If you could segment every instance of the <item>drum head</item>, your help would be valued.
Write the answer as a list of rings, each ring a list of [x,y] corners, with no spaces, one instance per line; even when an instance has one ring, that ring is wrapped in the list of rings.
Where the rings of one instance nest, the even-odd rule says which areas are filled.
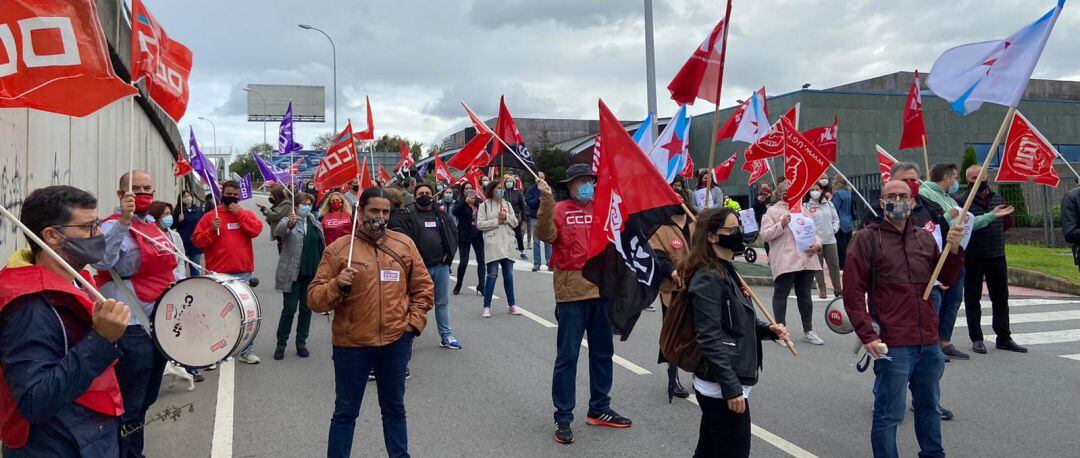
[[[237,349],[245,323],[245,313],[234,290],[225,286],[227,279],[212,277],[190,277],[179,282],[163,294],[156,304],[152,319],[154,336],[159,348],[167,358],[183,365],[196,368],[207,367],[228,357]]]

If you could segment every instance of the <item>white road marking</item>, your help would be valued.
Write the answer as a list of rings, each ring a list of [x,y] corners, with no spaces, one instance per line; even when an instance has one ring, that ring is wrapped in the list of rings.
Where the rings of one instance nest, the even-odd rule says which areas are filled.
[[[639,375],[650,375],[651,372],[620,356],[614,353],[612,360],[617,364]],[[586,340],[582,340],[582,347],[589,348]]]
[[[1021,345],[1035,345],[1059,343],[1074,342],[1080,341],[1080,329],[1069,329],[1067,330],[1053,331],[1012,334],[1011,336],[1014,341]],[[994,335],[985,335],[985,342],[994,341],[997,337]]]
[[[532,272],[533,265],[531,261],[527,261],[519,259],[513,259],[514,263],[512,268],[516,271],[523,272]],[[554,274],[553,272],[542,269],[536,273]],[[467,264],[471,266],[476,266],[476,260],[470,260]],[[460,260],[456,263],[460,264]]]
[[[475,292],[478,292],[476,287],[472,286],[470,286],[466,288]],[[498,296],[493,294],[492,297],[493,300],[497,300],[501,298]],[[450,280],[456,283],[457,281],[455,277],[454,276],[450,276]],[[483,293],[484,292],[480,292],[480,297],[482,297]]]
[[[1061,298],[1041,298],[1019,299],[1013,299],[1009,300],[1009,304],[1010,308],[1015,307],[1038,306],[1045,305],[1080,305],[1080,301],[1073,299],[1063,297]],[[986,297],[980,301],[981,308],[986,309],[991,308],[991,302]],[[819,298],[815,294],[812,298],[813,302],[830,302],[836,298],[831,297],[824,299]],[[788,296],[789,299],[796,300],[797,296]],[[961,310],[965,307],[961,304]]]
[[[1080,354],[1072,354],[1068,355],[1059,355],[1060,357],[1075,360],[1080,361]]]
[[[1009,319],[1010,324],[1029,323],[1051,322],[1071,320],[1080,320],[1080,310],[1071,310],[1067,311],[1046,312],[1034,313],[1026,313],[1010,314]],[[992,316],[983,316],[981,320],[983,326],[987,326],[992,324]],[[955,327],[967,327],[967,322],[957,322]]]
[[[518,308],[522,315],[540,324],[545,327],[550,328],[557,328],[557,325],[531,312],[530,312],[519,306]]]
[[[752,423],[751,426],[751,434],[765,441],[784,452],[793,457],[800,458],[818,458],[816,455],[764,429],[757,425]],[[690,397],[686,400],[694,404],[699,405],[695,394],[691,393]]]
[[[218,364],[218,380],[217,399],[213,429],[213,435],[211,447],[211,458],[228,458],[233,456],[234,402],[234,386],[235,382],[234,373],[236,362],[234,361]]]

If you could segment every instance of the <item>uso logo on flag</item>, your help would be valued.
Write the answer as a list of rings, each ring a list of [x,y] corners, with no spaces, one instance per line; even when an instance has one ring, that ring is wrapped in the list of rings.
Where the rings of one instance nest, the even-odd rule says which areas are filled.
[[[671,241],[671,247],[677,250],[682,249],[683,245],[682,241],[678,239],[675,239]]]

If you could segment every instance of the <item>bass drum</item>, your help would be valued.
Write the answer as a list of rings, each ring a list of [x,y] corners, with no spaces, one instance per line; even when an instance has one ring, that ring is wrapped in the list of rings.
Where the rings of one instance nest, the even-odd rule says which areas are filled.
[[[165,292],[157,302],[151,320],[154,339],[161,351],[167,359],[191,368],[202,368],[210,366],[238,353],[252,343],[261,327],[261,310],[257,297],[246,282],[227,275],[194,276],[181,280]]]

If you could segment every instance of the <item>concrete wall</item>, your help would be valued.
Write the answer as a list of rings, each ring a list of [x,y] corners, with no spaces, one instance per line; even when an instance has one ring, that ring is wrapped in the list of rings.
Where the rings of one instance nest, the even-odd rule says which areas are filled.
[[[131,128],[132,102],[124,98],[84,118],[76,118],[27,109],[0,109],[0,202],[18,216],[23,200],[34,188],[65,183],[93,193],[99,200],[99,216],[105,218],[118,203],[116,193],[119,177],[128,169],[130,145],[135,142],[135,167],[149,171],[153,178],[158,199],[175,202],[179,183],[173,178],[172,171],[180,139],[176,125],[153,104],[142,98],[134,106],[134,135]],[[120,46],[116,46],[116,2],[112,0],[98,0],[97,5],[100,19],[111,48],[114,65],[122,78],[127,78],[130,29],[124,21],[120,31]],[[16,227],[5,220],[0,221],[0,255],[5,260],[15,248],[25,248],[27,243]]]

